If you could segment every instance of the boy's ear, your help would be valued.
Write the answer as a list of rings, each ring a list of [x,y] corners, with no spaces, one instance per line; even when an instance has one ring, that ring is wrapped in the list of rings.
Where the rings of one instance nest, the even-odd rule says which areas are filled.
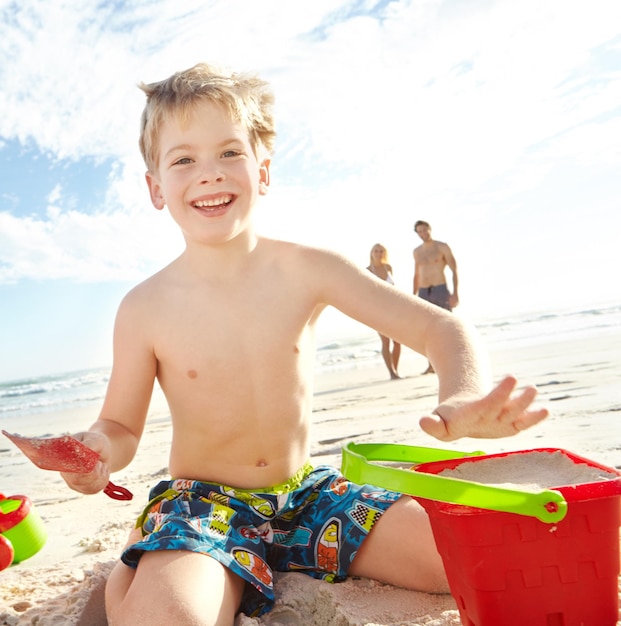
[[[161,210],[165,207],[165,201],[161,191],[160,185],[154,175],[147,171],[145,177],[149,190],[152,204],[156,209]]]
[[[269,187],[270,181],[269,167],[271,162],[270,159],[264,159],[261,164],[259,172],[260,176],[259,181],[259,194],[264,196],[267,192],[267,188]]]

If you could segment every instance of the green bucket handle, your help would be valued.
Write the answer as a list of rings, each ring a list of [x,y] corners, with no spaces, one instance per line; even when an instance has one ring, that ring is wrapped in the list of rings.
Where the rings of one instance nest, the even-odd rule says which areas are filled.
[[[562,493],[555,490],[544,490],[538,493],[487,485],[475,482],[376,464],[378,461],[417,464],[485,455],[482,451],[465,452],[387,443],[358,443],[350,442],[342,448],[342,473],[347,479],[360,484],[369,484],[413,496],[453,504],[531,516],[547,523],[561,522],[567,512],[567,503]]]

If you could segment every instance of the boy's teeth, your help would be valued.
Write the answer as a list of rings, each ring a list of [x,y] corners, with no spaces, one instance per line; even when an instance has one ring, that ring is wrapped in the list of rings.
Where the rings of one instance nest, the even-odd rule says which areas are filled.
[[[195,204],[196,207],[201,208],[208,207],[219,206],[223,204],[228,204],[231,200],[231,196],[227,195],[222,197],[210,200],[206,200],[198,201]]]

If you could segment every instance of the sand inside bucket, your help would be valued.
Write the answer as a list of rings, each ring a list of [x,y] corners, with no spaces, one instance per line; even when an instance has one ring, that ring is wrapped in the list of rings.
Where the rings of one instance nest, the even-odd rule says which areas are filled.
[[[618,478],[618,474],[584,463],[578,463],[568,457],[560,451],[549,452],[543,451],[522,452],[503,456],[460,463],[456,468],[443,470],[437,475],[500,487],[538,492],[544,489],[604,481]]]

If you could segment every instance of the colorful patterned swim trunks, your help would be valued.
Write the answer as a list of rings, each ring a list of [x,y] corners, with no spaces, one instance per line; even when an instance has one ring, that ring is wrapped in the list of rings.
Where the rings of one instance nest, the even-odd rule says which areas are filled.
[[[170,550],[185,550],[208,554],[247,582],[240,609],[249,616],[261,615],[272,608],[274,600],[273,571],[300,572],[331,582],[338,582],[345,579],[350,565],[360,545],[386,509],[400,497],[399,493],[348,482],[336,468],[322,466],[315,469],[308,463],[287,482],[260,492],[229,487],[218,484],[187,480],[162,481],[151,490],[150,501],[135,526],[142,528],[143,539],[127,548],[121,557],[124,564],[136,568],[143,551]]]

